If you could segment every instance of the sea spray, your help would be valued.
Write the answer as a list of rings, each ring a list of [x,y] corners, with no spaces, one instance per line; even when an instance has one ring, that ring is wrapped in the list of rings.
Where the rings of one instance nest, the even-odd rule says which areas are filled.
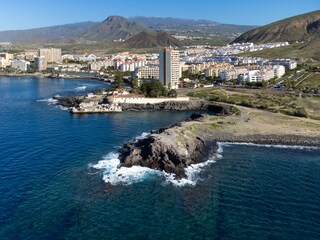
[[[187,178],[177,179],[176,178],[175,174],[167,173],[163,171],[155,170],[150,168],[138,166],[126,167],[120,167],[119,153],[112,152],[108,154],[100,161],[97,164],[88,166],[96,169],[103,170],[103,180],[107,183],[114,185],[130,185],[136,183],[159,176],[164,178],[163,184],[172,184],[179,187],[186,186],[195,186],[198,182],[202,180],[200,174],[207,166],[212,164],[216,162],[217,160],[222,158],[222,153],[223,151],[222,144],[218,144],[218,149],[207,161],[191,165],[185,168]],[[149,134],[144,132],[143,134],[135,138],[136,140],[146,138]]]

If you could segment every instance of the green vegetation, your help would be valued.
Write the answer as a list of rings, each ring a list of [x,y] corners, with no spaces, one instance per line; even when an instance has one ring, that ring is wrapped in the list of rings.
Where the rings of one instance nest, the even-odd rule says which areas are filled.
[[[301,117],[309,117],[315,119],[319,117],[320,113],[320,97],[318,96],[301,95],[293,92],[269,92],[261,90],[234,89],[232,90],[215,89],[213,90],[206,90],[190,93],[189,96],[203,98],[212,101],[220,102],[265,110],[273,112],[279,112],[287,115]],[[235,109],[235,115],[237,112]]]
[[[251,42],[256,43],[279,42],[286,41],[293,44],[285,47],[270,49],[258,52],[246,53],[243,55],[252,56],[258,56],[268,58],[297,58],[302,62],[320,61],[320,53],[319,46],[320,42],[319,37],[319,27],[318,20],[320,16],[320,10],[292,17],[279,21],[254,29],[243,34],[233,42]]]
[[[248,52],[240,54],[240,56],[262,57],[267,59],[282,58],[289,58],[296,59],[301,63],[306,63],[312,66],[318,65],[320,58],[319,41],[313,40],[313,41],[305,43],[294,43],[288,46],[281,47],[263,50],[261,51],[252,52]]]
[[[124,79],[123,81],[124,74],[123,72],[117,71],[115,74],[115,79],[114,86],[117,88],[123,88],[124,86]]]
[[[131,81],[132,93],[137,94],[140,92],[139,83],[138,77],[136,77]]]
[[[174,98],[177,97],[177,93],[176,90],[172,89],[167,93],[168,98],[169,97],[170,97]]]
[[[153,82],[148,81],[148,82],[143,83],[140,88],[141,93],[142,93],[147,97],[158,97],[167,96],[168,94],[167,90],[166,89],[163,85],[163,84],[157,81],[153,81]]]
[[[301,82],[296,88],[306,93],[317,93],[320,89],[320,75],[319,73],[315,73],[313,74],[312,74]]]

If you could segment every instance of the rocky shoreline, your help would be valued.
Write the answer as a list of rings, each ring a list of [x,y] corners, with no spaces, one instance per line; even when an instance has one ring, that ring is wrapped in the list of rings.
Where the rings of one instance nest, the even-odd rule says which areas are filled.
[[[237,136],[229,132],[224,132],[218,131],[208,128],[209,116],[198,114],[193,114],[190,118],[185,121],[157,131],[152,132],[147,138],[134,142],[130,142],[126,144],[119,150],[120,162],[120,167],[142,166],[174,174],[176,179],[181,179],[186,177],[186,168],[191,165],[206,161],[211,156],[218,150],[218,143],[244,143],[266,145],[281,145],[290,146],[313,147],[320,147],[320,137],[315,137],[296,135],[277,135],[271,134],[269,135],[249,134],[245,136]],[[192,128],[195,124],[201,126],[197,128]]]
[[[181,137],[177,136],[176,130],[182,127],[183,123],[171,125],[171,127],[152,132],[149,136],[143,139],[125,144],[119,151],[119,156],[121,164],[120,167],[125,167],[140,166],[167,172],[165,173],[175,174],[176,179],[186,178],[185,168],[193,164],[202,162],[209,158],[217,149],[219,146],[210,139],[209,135],[202,133],[200,134],[196,133]],[[185,121],[202,121],[205,117],[200,114],[192,114],[190,118]]]
[[[123,111],[189,111],[198,110],[209,111],[213,113],[220,114],[228,114],[232,111],[232,107],[228,105],[214,103],[204,100],[192,100],[185,102],[165,102],[153,104],[132,104],[124,103],[120,105]],[[69,108],[78,107],[81,102],[84,101],[84,97],[80,96],[68,96],[64,97],[58,96],[52,97],[57,101],[56,105],[59,105],[63,107]],[[100,101],[105,102],[104,99]]]

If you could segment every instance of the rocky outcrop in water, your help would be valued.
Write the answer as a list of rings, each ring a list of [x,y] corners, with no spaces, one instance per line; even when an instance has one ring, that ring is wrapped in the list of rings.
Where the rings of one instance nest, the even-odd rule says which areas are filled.
[[[202,132],[199,133],[191,127],[188,131],[184,125],[188,122],[183,122],[180,124],[171,126],[171,127],[154,132],[146,138],[126,144],[119,150],[121,166],[125,167],[140,166],[146,167],[175,174],[176,179],[180,179],[186,177],[185,167],[207,160],[210,155],[214,150],[216,145],[209,139],[211,138]],[[187,120],[192,121],[203,121],[205,117],[202,115],[193,115]]]
[[[83,97],[73,96],[66,96],[64,97],[60,96],[56,96],[52,98],[56,100],[58,100],[57,105],[61,105],[61,106],[69,108],[74,107],[78,107],[81,102],[83,101]]]

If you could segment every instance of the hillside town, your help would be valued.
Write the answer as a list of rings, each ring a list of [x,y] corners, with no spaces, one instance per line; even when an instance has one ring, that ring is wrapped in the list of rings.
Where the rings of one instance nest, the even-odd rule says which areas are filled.
[[[259,51],[266,49],[275,48],[289,45],[289,42],[280,42],[276,43],[261,44],[245,43],[237,43],[221,47],[199,46],[190,46],[185,49],[179,50],[170,47],[161,49],[158,53],[136,54],[125,52],[103,56],[97,56],[93,54],[76,55],[76,54],[63,53],[62,49],[54,48],[40,48],[36,51],[27,51],[13,54],[5,52],[0,53],[0,69],[3,74],[32,74],[63,78],[91,77],[113,82],[115,77],[115,72],[122,72],[127,80],[133,79],[137,79],[139,85],[148,81],[159,81],[168,89],[175,89],[189,87],[212,86],[213,82],[222,81],[232,81],[237,84],[254,83],[259,83],[284,76],[287,70],[291,70],[297,68],[297,62],[292,59],[275,59],[269,60],[258,57],[246,57],[239,55],[240,53]],[[198,81],[202,79],[206,81]]]

